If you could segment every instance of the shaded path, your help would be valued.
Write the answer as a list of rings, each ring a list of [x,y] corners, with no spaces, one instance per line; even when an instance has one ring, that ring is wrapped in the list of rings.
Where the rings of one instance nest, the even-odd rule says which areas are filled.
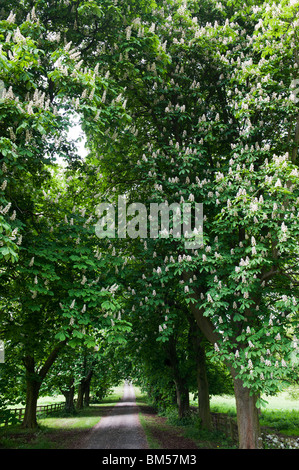
[[[82,446],[83,449],[147,449],[148,446],[144,432],[139,421],[137,405],[133,385],[125,384],[124,389],[124,393],[121,401],[114,406],[112,412],[107,416],[102,417],[100,421],[94,427]]]

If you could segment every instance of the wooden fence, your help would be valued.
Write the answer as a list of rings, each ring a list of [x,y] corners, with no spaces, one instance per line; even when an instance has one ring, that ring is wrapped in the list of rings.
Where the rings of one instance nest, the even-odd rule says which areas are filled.
[[[46,414],[57,411],[63,410],[65,406],[65,403],[54,403],[56,404],[45,405],[41,405],[37,406],[37,414]],[[8,409],[10,415],[14,415],[16,417],[21,421],[24,416],[25,412],[25,408],[14,408],[9,410]],[[9,418],[6,419],[8,420],[4,421],[3,421],[2,425],[6,425],[9,420]],[[0,415],[0,427],[1,425],[1,413]]]
[[[231,417],[226,414],[220,413],[211,413],[212,419],[212,423],[213,429],[219,431],[223,432],[226,436],[230,437],[234,442],[238,442],[238,427],[235,419]],[[58,403],[54,404],[37,406],[37,414],[46,414],[64,409],[66,403]],[[9,409],[10,413],[16,416],[21,421],[25,412],[25,408],[17,408],[15,409]],[[7,421],[2,424],[7,425]],[[1,420],[1,414],[0,416],[0,422]]]

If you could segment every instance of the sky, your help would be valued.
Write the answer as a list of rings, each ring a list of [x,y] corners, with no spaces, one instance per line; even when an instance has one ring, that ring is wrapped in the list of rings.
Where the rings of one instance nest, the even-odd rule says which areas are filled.
[[[77,119],[75,119],[73,127],[72,127],[68,133],[68,141],[75,140],[80,137],[82,137],[81,141],[76,143],[79,155],[84,158],[87,154],[88,153],[86,147],[85,149],[86,138],[82,129]],[[56,160],[60,165],[64,166],[65,163],[63,159],[58,156],[60,155],[56,155]]]
[[[77,124],[69,131],[68,136],[68,137],[70,140],[75,139],[79,137],[83,137],[83,138],[80,143],[79,141],[77,144],[78,151],[80,155],[80,156],[85,157],[87,154],[88,153],[85,147],[86,139],[81,127],[79,124]]]

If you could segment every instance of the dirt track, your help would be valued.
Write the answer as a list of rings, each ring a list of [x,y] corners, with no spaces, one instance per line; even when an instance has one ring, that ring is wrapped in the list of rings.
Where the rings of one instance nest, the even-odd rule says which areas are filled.
[[[144,432],[139,421],[138,412],[134,390],[132,385],[125,384],[124,389],[124,393],[121,401],[114,406],[112,412],[108,415],[102,418],[93,428],[82,446],[82,449],[147,449],[148,447]]]

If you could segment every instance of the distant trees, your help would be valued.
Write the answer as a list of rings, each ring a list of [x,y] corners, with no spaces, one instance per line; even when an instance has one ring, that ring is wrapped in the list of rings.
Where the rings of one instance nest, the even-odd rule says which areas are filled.
[[[57,394],[62,394],[65,398],[65,412],[71,413],[89,406],[91,397],[96,401],[101,400],[108,395],[112,387],[118,385],[124,378],[123,369],[117,353],[118,349],[118,345],[109,346],[106,339],[102,338],[94,349],[86,347],[82,341],[78,343],[77,348],[66,346],[53,365],[42,386],[42,395]]]

